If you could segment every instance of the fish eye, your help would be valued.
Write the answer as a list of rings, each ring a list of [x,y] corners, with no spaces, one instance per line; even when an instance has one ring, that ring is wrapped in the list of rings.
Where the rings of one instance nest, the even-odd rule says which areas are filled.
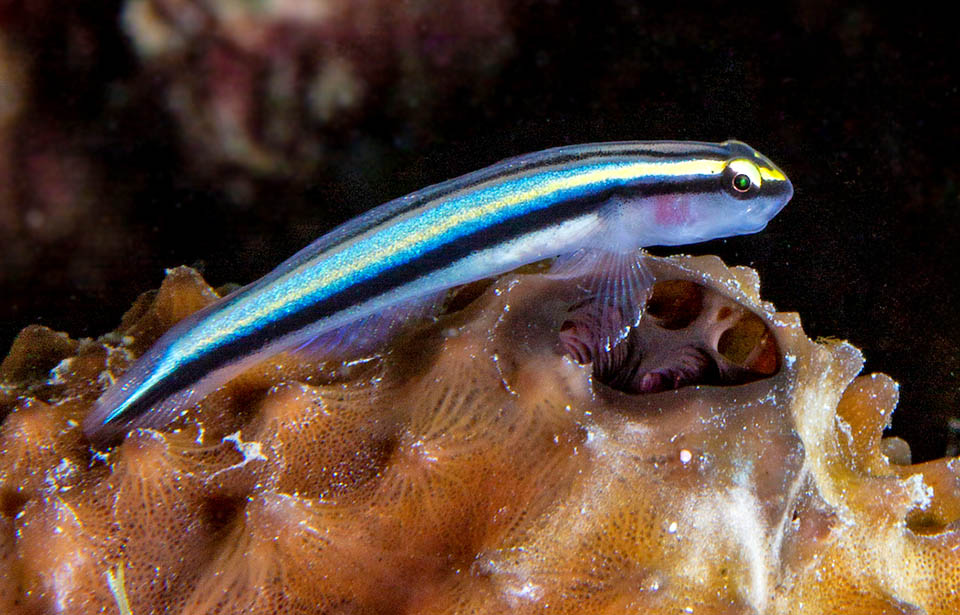
[[[732,184],[734,189],[740,192],[744,192],[748,191],[751,185],[751,180],[747,175],[743,174],[737,174],[733,179]]]
[[[754,163],[747,159],[735,159],[728,162],[723,171],[722,181],[724,189],[733,196],[737,198],[746,198],[754,195],[759,191],[762,181],[760,171]]]

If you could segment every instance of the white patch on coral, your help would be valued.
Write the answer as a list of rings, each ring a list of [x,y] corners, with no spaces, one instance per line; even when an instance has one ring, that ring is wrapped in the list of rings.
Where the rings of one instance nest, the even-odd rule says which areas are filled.
[[[733,526],[749,568],[750,583],[749,596],[751,602],[758,612],[765,612],[769,594],[766,571],[773,568],[767,558],[768,553],[764,519],[762,519],[761,504],[752,492],[744,488],[732,489],[728,494],[730,499],[726,508],[728,512],[728,524]]]
[[[530,571],[521,566],[525,570],[521,571],[512,566],[505,567],[496,561],[491,559],[476,561],[473,566],[474,572],[494,579],[500,586],[505,599],[512,607],[517,608],[528,603],[541,601],[544,593],[543,587],[530,579]],[[523,552],[522,546],[518,551]]]
[[[536,585],[529,581],[527,581],[519,589],[508,589],[507,591],[518,598],[527,600],[532,602],[539,600],[542,596],[542,589],[540,586]]]
[[[756,495],[743,481],[749,479],[741,472],[736,481],[741,484],[721,493],[709,494],[699,499],[689,510],[690,518],[685,522],[695,529],[695,533],[701,533],[708,527],[715,527],[714,535],[726,537],[719,539],[716,544],[706,545],[690,554],[685,570],[688,576],[699,581],[712,577],[718,551],[725,551],[729,547],[723,543],[728,540],[739,549],[747,575],[746,598],[757,612],[765,612],[770,595],[767,573],[772,567],[770,546],[761,504]]]
[[[855,438],[850,424],[837,414],[835,421],[840,432],[841,432],[846,436],[847,444],[850,448],[855,444]]]
[[[223,442],[231,442],[241,454],[244,458],[244,464],[250,461],[257,460],[261,460],[265,461],[268,459],[263,455],[261,442],[244,442],[240,436],[240,430],[223,438]]]
[[[223,438],[222,441],[232,443],[239,453],[243,456],[243,461],[221,469],[211,474],[211,478],[228,471],[240,468],[253,461],[267,461],[267,457],[263,453],[262,444],[259,442],[246,442],[241,439],[239,430]]]
[[[48,384],[55,385],[65,384],[67,381],[65,374],[69,374],[72,370],[71,366],[75,358],[71,357],[61,360],[49,373]]]
[[[934,490],[932,486],[926,485],[923,481],[923,475],[918,473],[910,476],[904,480],[904,485],[907,489],[910,497],[913,504],[922,509],[927,509],[930,505],[934,496]]]
[[[54,468],[47,472],[44,479],[47,486],[56,489],[69,489],[69,487],[64,488],[63,486],[69,483],[73,477],[77,475],[79,469],[74,462],[66,458],[62,458],[59,464]]]

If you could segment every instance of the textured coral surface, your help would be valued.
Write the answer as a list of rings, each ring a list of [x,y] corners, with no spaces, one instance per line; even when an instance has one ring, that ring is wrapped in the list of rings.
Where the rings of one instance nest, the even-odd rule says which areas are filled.
[[[454,294],[443,316],[398,340],[376,357],[341,365],[316,364],[294,356],[279,356],[225,386],[164,431],[138,430],[110,451],[91,451],[77,425],[104,386],[173,323],[217,296],[192,269],[172,270],[159,291],[142,296],[115,332],[97,340],[74,340],[38,326],[23,330],[0,369],[0,613],[526,613],[957,613],[960,606],[960,459],[911,465],[904,442],[880,438],[897,400],[897,384],[883,375],[858,376],[863,361],[859,351],[844,342],[807,340],[796,315],[779,313],[759,299],[755,273],[707,257],[653,260],[658,283],[645,318],[616,356],[591,344],[591,320],[605,314],[585,308],[576,286],[530,272],[471,287]]]

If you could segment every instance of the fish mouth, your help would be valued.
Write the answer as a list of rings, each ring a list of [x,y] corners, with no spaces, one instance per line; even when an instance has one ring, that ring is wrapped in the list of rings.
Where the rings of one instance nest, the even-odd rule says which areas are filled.
[[[783,182],[783,186],[781,190],[783,203],[781,206],[781,208],[793,197],[794,193],[794,188],[792,184],[789,179],[788,179]]]
[[[778,215],[793,197],[794,193],[794,189],[791,182],[787,179],[776,182],[769,197],[766,201],[765,205],[758,209],[751,217],[757,221],[758,227],[756,230],[762,230],[770,220]]]

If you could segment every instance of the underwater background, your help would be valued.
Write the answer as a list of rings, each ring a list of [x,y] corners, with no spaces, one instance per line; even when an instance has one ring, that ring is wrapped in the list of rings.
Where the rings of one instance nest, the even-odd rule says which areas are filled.
[[[655,8],[634,2],[379,1],[313,2],[222,0],[216,3],[155,0],[61,3],[0,1],[0,346],[5,350],[21,328],[36,322],[81,337],[111,331],[138,294],[158,285],[166,268],[193,264],[213,285],[250,282],[335,225],[391,198],[521,153],[568,143],[636,139],[743,140],[768,155],[789,175],[797,191],[794,199],[763,233],[677,249],[757,268],[766,297],[782,310],[800,312],[808,335],[845,338],[864,350],[867,371],[884,371],[902,384],[893,431],[910,442],[916,460],[957,454],[960,410],[960,329],[957,325],[960,229],[958,199],[960,100],[955,27],[935,12],[819,2]]]

